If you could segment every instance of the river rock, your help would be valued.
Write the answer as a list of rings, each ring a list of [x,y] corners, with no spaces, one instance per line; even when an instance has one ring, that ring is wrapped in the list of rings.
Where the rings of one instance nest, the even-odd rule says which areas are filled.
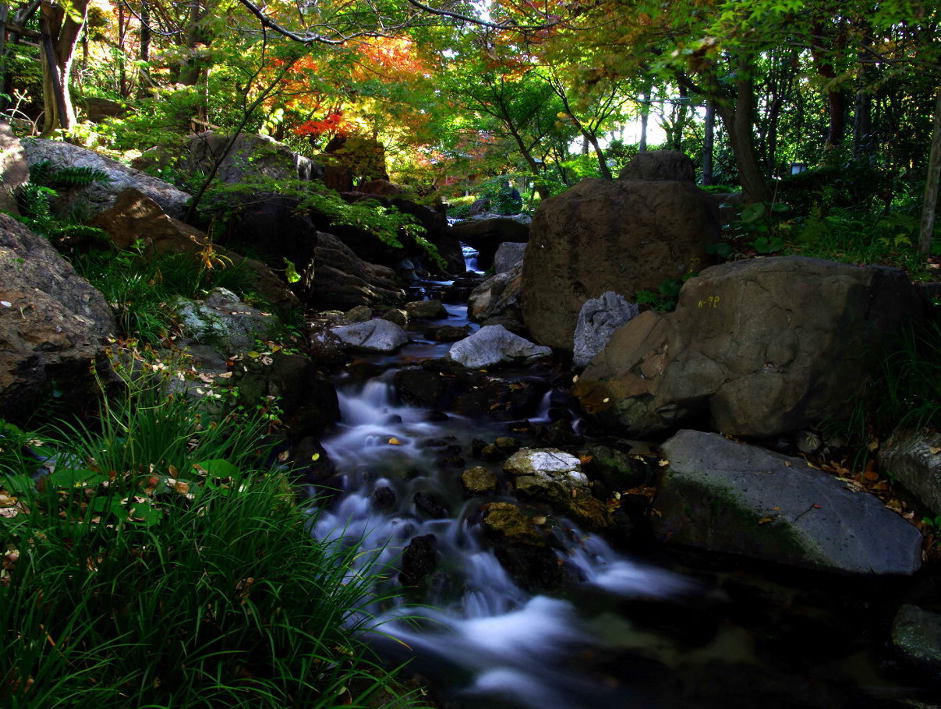
[[[504,242],[498,247],[494,257],[494,273],[499,274],[510,270],[523,262],[527,245],[526,243],[510,242]]]
[[[564,193],[543,201],[534,217],[523,269],[522,316],[535,341],[555,348],[571,350],[578,313],[585,301],[612,290],[633,301],[638,290],[656,290],[665,279],[680,279],[684,274],[701,269],[708,262],[707,247],[719,238],[718,212],[711,197],[687,181],[585,179]]]
[[[894,648],[911,663],[929,670],[937,677],[941,677],[941,614],[925,610],[915,605],[905,604],[899,610],[892,624],[891,638]]]
[[[404,304],[404,308],[410,319],[423,319],[432,320],[446,318],[448,313],[441,301],[432,299],[428,300],[412,301]]]
[[[651,519],[656,534],[671,542],[796,566],[860,574],[912,574],[921,567],[922,534],[917,529],[871,494],[852,490],[831,475],[810,467],[803,461],[730,440],[716,434],[682,430],[662,446],[663,456],[669,461],[654,505],[660,514]]]
[[[399,580],[404,586],[418,586],[437,567],[437,538],[432,534],[413,537],[403,552]]]
[[[557,449],[537,449],[523,448],[512,455],[504,464],[503,469],[508,474],[514,476],[514,485],[517,493],[526,498],[548,502],[565,514],[571,515],[595,528],[606,528],[609,522],[604,503],[592,496],[587,476],[582,472],[580,459]]]
[[[331,328],[331,332],[347,345],[356,349],[375,352],[393,352],[409,341],[408,335],[402,328],[387,320],[375,318],[368,321]]]
[[[510,269],[487,278],[472,290],[468,298],[468,316],[471,320],[485,324],[501,324],[511,330],[523,330],[519,303],[522,286],[522,264],[520,263]]]
[[[602,351],[615,330],[639,314],[639,306],[612,291],[607,291],[597,298],[587,300],[579,312],[574,337],[573,366],[585,367],[595,355]]]
[[[879,468],[898,482],[917,498],[934,515],[941,515],[941,434],[936,432],[917,431],[913,432],[896,432],[879,454]]]
[[[21,422],[28,418],[37,406],[58,387],[62,387],[61,396],[77,408],[98,400],[96,381],[90,370],[90,364],[101,351],[106,336],[115,332],[115,322],[111,311],[103,295],[77,274],[71,265],[61,257],[44,237],[37,235],[8,215],[0,214],[0,411],[7,420]]]
[[[508,242],[526,243],[529,238],[529,226],[516,219],[500,216],[494,217],[469,219],[457,223],[453,226],[451,232],[453,237],[478,251],[477,266],[479,270],[487,270],[493,265],[496,252],[501,244]]]
[[[9,123],[4,120],[0,120],[0,210],[16,214],[20,214],[13,194],[16,189],[29,181],[29,175],[28,166],[23,148],[19,140],[10,128]]]
[[[551,356],[551,348],[537,345],[509,331],[501,325],[489,325],[483,327],[471,336],[452,345],[446,357],[468,368],[484,368],[500,364],[524,363]]]
[[[488,468],[481,466],[475,466],[464,471],[461,475],[460,479],[465,492],[472,496],[492,494],[496,490],[497,480],[496,476]]]
[[[79,146],[57,141],[35,138],[21,140],[28,163],[32,165],[47,161],[56,169],[71,167],[87,167],[105,172],[110,180],[106,182],[96,182],[81,188],[60,191],[60,198],[56,200],[57,209],[67,212],[79,204],[91,216],[113,206],[119,194],[128,188],[135,188],[155,201],[170,217],[181,218],[184,214],[190,195],[165,182]]]
[[[665,314],[647,311],[615,331],[606,346],[583,372],[573,390],[585,411],[631,435],[642,435],[675,427],[691,416],[708,415],[715,430],[734,435],[764,437],[815,427],[825,420],[846,415],[875,363],[871,359],[881,342],[907,320],[921,316],[919,296],[902,271],[875,266],[861,267],[800,257],[779,257],[740,261],[713,267],[685,283],[675,312]]]
[[[482,523],[485,531],[492,537],[515,543],[536,546],[545,546],[551,537],[550,532],[544,525],[546,520],[544,515],[530,508],[526,508],[518,504],[509,502],[490,502],[481,507],[483,512]]]
[[[277,318],[244,303],[233,292],[221,287],[212,289],[204,300],[194,300],[178,297],[172,302],[185,336],[200,344],[210,344],[224,354],[230,355],[251,350],[256,339],[267,339],[279,324]]]

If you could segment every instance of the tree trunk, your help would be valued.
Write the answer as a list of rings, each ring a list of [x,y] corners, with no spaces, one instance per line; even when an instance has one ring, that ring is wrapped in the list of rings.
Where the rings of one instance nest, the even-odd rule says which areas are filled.
[[[754,119],[754,83],[751,73],[751,65],[748,59],[740,59],[736,64],[735,94],[734,106],[727,102],[720,101],[716,103],[716,110],[723,122],[733,151],[739,174],[739,180],[746,203],[771,203],[771,194],[764,177],[755,148],[753,131]]]
[[[641,108],[641,130],[638,148],[639,153],[647,151],[647,138],[650,104],[651,88],[648,86],[642,95]]]
[[[44,136],[58,129],[70,129],[75,123],[75,113],[70,94],[69,84],[75,48],[86,17],[89,0],[73,0],[70,13],[66,14],[62,7],[54,4],[49,0],[43,0],[40,9],[40,42],[43,74]]]
[[[6,93],[6,42],[7,36],[6,23],[8,18],[9,8],[5,3],[0,5],[0,111],[6,108],[7,101],[5,97]]]
[[[935,106],[933,128],[929,157],[919,238],[919,251],[923,254],[930,253],[936,215],[939,186],[939,177],[941,177],[941,85],[939,87]]]
[[[703,161],[703,168],[702,185],[707,186],[714,184],[714,169],[713,158],[714,150],[715,106],[713,100],[707,100],[706,107],[704,126]]]
[[[152,36],[150,25],[151,20],[149,2],[144,2],[141,6],[140,16],[139,39],[139,59],[144,63],[141,67],[139,76],[138,97],[146,97],[150,95],[151,81],[147,64],[150,60],[150,49]]]

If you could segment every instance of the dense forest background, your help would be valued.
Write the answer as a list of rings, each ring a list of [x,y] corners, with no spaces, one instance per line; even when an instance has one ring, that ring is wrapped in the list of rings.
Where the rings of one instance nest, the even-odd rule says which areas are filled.
[[[638,2],[603,0],[588,2],[446,2],[427,5],[416,0],[299,3],[214,0],[121,2],[37,0],[3,6],[2,111],[21,131],[54,135],[126,158],[187,132],[213,128],[265,133],[310,156],[342,149],[358,180],[384,175],[421,193],[448,197],[497,192],[506,178],[533,204],[588,176],[611,177],[638,151],[659,147],[683,151],[695,159],[702,185],[741,186],[747,202],[764,204],[766,213],[777,202],[800,202],[801,222],[789,221],[762,245],[772,250],[783,239],[819,240],[821,218],[837,229],[874,230],[898,247],[917,241],[923,205],[937,200],[928,176],[939,170],[939,12],[934,3],[893,1],[886,3],[783,0]],[[814,167],[799,181],[797,197],[777,180]],[[926,251],[932,224],[921,225],[922,250]],[[839,208],[866,206],[867,220]],[[162,165],[163,176],[173,179],[172,166]],[[378,142],[385,161],[375,159]]]

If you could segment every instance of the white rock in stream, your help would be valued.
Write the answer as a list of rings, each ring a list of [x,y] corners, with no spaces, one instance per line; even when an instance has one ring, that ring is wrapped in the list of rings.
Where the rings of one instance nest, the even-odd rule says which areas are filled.
[[[331,332],[347,345],[364,350],[378,352],[392,352],[408,342],[409,340],[407,333],[399,326],[387,320],[375,318],[368,321],[332,328]]]
[[[453,344],[446,357],[468,368],[483,368],[503,363],[524,363],[550,356],[552,352],[549,347],[537,345],[524,338],[514,334],[501,325],[489,325],[480,328],[476,333]]]

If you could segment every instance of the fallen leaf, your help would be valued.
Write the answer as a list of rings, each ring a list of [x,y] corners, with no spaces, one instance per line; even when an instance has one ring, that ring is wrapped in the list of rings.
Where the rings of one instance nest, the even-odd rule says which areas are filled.
[[[941,453],[941,447],[930,447],[929,450],[930,454],[935,455]]]
[[[398,439],[394,437],[390,437],[387,442],[390,445],[392,445],[396,446],[401,445],[401,441]]]
[[[774,517],[762,517],[756,522],[760,525],[763,525],[768,524],[774,521]]]

